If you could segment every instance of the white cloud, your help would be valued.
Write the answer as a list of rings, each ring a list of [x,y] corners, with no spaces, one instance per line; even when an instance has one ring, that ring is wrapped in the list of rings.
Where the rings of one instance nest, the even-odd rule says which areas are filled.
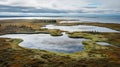
[[[34,7],[38,9],[39,8],[47,8],[51,9],[64,10],[76,10],[74,11],[78,10],[82,10],[86,12],[98,12],[100,11],[103,12],[101,11],[105,12],[103,11],[110,12],[114,12],[112,13],[116,12],[120,12],[120,3],[119,5],[120,0],[23,0],[25,1],[17,0],[0,0],[0,4],[5,5],[20,6]],[[91,8],[85,8],[86,7],[91,7]],[[92,8],[93,7],[95,7],[97,8]]]
[[[0,4],[9,5],[13,5],[22,6],[26,6],[40,8],[45,8],[58,9],[78,9],[82,7],[87,5],[88,4],[87,0],[75,0],[77,1],[71,0],[28,0],[30,1],[26,0],[23,1],[19,0],[6,0],[6,2],[2,1],[0,1]]]

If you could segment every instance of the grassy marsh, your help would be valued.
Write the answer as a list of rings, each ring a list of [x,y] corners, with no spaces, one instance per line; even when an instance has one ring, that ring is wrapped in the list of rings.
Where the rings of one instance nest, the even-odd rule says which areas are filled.
[[[79,32],[66,32],[70,38],[84,38],[89,40],[83,42],[84,45],[86,50],[84,51],[79,51],[74,53],[68,54],[70,53],[66,53],[52,52],[44,50],[32,49],[21,47],[18,44],[24,40],[19,39],[1,38],[0,39],[0,67],[120,67],[120,48],[119,50],[120,44],[120,34],[118,33],[107,33],[89,32],[81,32],[77,31]],[[15,26],[11,26],[13,27],[13,29],[8,32],[6,26],[12,25],[18,26],[14,33],[16,33],[16,31],[18,31],[21,33],[24,33],[23,30],[27,32],[31,30],[33,30],[32,33],[45,33],[50,34],[53,36],[61,36],[63,31],[56,29],[42,29],[40,28],[52,22],[50,22],[44,23],[43,21],[39,23],[39,21],[36,21],[36,23],[32,23],[31,20],[25,20],[24,23],[18,23],[20,22],[24,22],[22,21],[15,20],[12,24],[8,21],[0,21],[1,22],[7,22],[5,23],[1,23],[0,30],[2,30],[0,33],[1,34],[13,33],[14,27]],[[78,24],[92,25],[106,27],[117,30],[120,30],[120,28],[119,24],[114,24],[96,23],[80,23]],[[95,43],[98,42],[105,42],[109,43],[115,46],[105,46],[98,44]],[[75,24],[61,24],[55,23],[53,24],[64,25],[77,25]],[[25,25],[26,27],[22,27],[22,31],[21,29],[21,26]],[[23,28],[29,27],[31,27],[26,29]],[[16,22],[17,21],[17,24]]]

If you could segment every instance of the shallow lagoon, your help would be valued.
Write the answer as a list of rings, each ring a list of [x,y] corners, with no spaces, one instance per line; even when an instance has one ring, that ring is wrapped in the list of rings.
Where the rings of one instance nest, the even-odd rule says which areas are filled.
[[[59,36],[55,37],[51,36],[48,34],[8,34],[4,35],[0,36],[0,37],[7,38],[20,38],[24,40],[24,41],[19,44],[20,46],[28,48],[32,48],[46,50],[57,52],[74,53],[73,52],[81,51],[85,50],[84,45],[82,45],[82,41],[83,41],[87,40],[83,38],[75,39],[70,38],[65,34],[62,35],[64,36],[61,36],[57,37]]]
[[[65,31],[73,32],[78,31],[86,31],[89,32],[87,31],[94,32],[117,32],[119,31],[114,30],[104,27],[93,26],[83,25],[69,26],[63,26],[51,25],[47,25],[44,27],[41,28],[55,29],[59,29]]]

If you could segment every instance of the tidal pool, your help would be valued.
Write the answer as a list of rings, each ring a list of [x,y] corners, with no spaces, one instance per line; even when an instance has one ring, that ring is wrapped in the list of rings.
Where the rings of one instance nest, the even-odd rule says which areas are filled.
[[[60,36],[54,37],[48,34],[8,34],[4,35],[0,36],[0,37],[5,38],[19,38],[25,40],[19,44],[20,46],[28,48],[32,48],[46,50],[57,52],[60,52],[71,53],[85,50],[84,45],[82,45],[82,41],[88,40],[83,38],[74,39],[70,38],[65,34],[62,35],[64,36]]]
[[[104,27],[93,26],[83,25],[69,26],[61,26],[51,25],[47,25],[44,27],[41,28],[55,29],[59,29],[65,31],[73,32],[78,31],[84,31],[97,32],[119,32],[115,30],[114,30]]]

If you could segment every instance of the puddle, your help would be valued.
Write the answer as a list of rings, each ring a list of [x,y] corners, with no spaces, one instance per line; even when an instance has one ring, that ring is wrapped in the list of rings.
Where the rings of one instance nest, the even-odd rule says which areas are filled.
[[[111,44],[104,42],[96,42],[96,43],[101,45],[110,46]]]

